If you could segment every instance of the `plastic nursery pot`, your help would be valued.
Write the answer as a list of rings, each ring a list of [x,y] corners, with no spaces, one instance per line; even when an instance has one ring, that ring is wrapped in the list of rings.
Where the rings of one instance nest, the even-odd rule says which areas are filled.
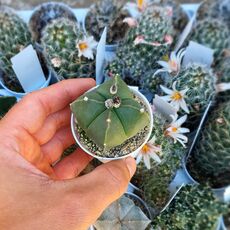
[[[10,90],[9,88],[5,86],[4,81],[3,83],[2,74],[0,77],[0,86],[2,86],[7,92],[7,94],[8,92],[10,96],[11,95],[15,96],[15,97],[20,99],[20,98],[24,97],[27,93],[23,92],[22,94],[22,92],[18,92]],[[41,89],[47,87],[50,83],[52,75],[52,73],[49,69],[48,74],[48,76],[46,80],[43,85],[42,85],[36,90]]]
[[[102,162],[106,162],[108,161],[122,159],[132,155],[140,151],[142,148],[148,141],[150,139],[153,126],[153,117],[152,110],[150,104],[143,94],[141,94],[138,90],[134,89],[131,87],[129,87],[130,91],[141,100],[141,101],[145,106],[150,118],[148,129],[146,132],[147,133],[143,139],[143,143],[139,146],[133,151],[128,153],[129,154],[121,154],[121,156],[117,157],[104,157],[96,155],[94,152],[90,151],[88,147],[83,143],[82,143],[80,139],[80,135],[77,130],[76,128],[77,122],[75,118],[73,113],[72,112],[71,119],[71,127],[72,133],[74,137],[76,142],[80,147],[82,149],[88,154],[96,158]],[[87,91],[89,92],[97,88],[99,86],[97,86]],[[122,148],[121,151],[122,153]]]
[[[72,21],[77,23],[77,19],[74,13],[71,8],[67,5],[63,3],[57,2],[46,2],[48,3],[43,3],[37,6],[34,10],[30,18],[29,23],[29,27],[32,33],[34,40],[38,42],[40,41],[42,35],[42,31],[46,25],[50,23],[51,21],[62,17],[67,18]]]

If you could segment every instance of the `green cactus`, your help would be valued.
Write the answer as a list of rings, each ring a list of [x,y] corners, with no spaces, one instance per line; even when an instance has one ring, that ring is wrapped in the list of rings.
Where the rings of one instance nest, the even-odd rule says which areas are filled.
[[[25,22],[12,10],[6,7],[1,7],[0,10],[0,57],[1,67],[4,72],[2,77],[5,85],[10,89],[17,92],[24,92],[13,70],[12,65],[10,59],[17,54],[24,48],[30,44],[31,44],[31,35],[29,31]]]
[[[86,31],[90,34],[94,36],[97,41],[99,41],[103,32],[104,28],[106,27],[108,28],[107,41],[108,44],[115,44],[123,40],[124,37],[128,29],[128,25],[122,22],[125,18],[130,16],[128,12],[127,11],[122,8],[124,8],[124,4],[120,1],[116,0],[100,0],[91,7],[86,17],[85,22]]]
[[[14,97],[2,96],[4,97],[0,97],[0,121],[4,116],[16,102],[17,101],[15,97]]]
[[[71,108],[79,125],[86,133],[89,138],[97,145],[105,150],[109,150],[112,148],[120,145],[130,138],[138,134],[142,130],[149,125],[150,117],[146,110],[145,105],[136,98],[134,98],[134,94],[130,90],[126,84],[121,80],[119,76],[115,76],[114,78],[106,82],[92,91],[86,93],[80,97],[73,103],[71,104]],[[96,131],[100,129],[100,132]]]
[[[123,195],[120,199],[111,204],[102,214],[99,218],[94,225],[95,226],[97,230],[106,230],[110,229],[123,230],[134,230],[136,229],[141,230],[145,230],[151,222],[141,209],[137,206],[135,204],[130,198],[126,197],[126,195]]]
[[[228,212],[224,217],[224,223],[227,229],[228,230],[229,230],[230,226],[230,204],[228,207]]]
[[[33,39],[38,42],[40,42],[42,31],[45,27],[46,25],[50,23],[54,20],[58,18],[67,18],[72,21],[76,23],[78,21],[77,20],[74,14],[71,9],[67,5],[63,3],[53,2],[47,2],[49,3],[44,3],[38,6],[31,17],[29,23],[29,27],[32,34]]]
[[[153,74],[153,70],[157,67],[156,61],[160,60],[162,56],[168,52],[170,48],[170,44],[166,44],[167,35],[172,35],[173,28],[171,18],[167,14],[167,10],[164,8],[156,7],[152,7],[145,11],[140,18],[137,27],[130,29],[125,38],[125,40],[118,49],[117,54],[117,58],[111,63],[107,66],[106,73],[108,76],[118,74],[130,85],[142,86],[143,79],[146,79],[146,75],[150,75]],[[137,38],[142,38],[146,41],[143,43],[135,44]],[[156,43],[162,44],[159,47]]]
[[[53,68],[57,75],[60,80],[65,79],[74,78],[95,77],[95,60],[87,58],[83,56],[79,57],[79,51],[76,45],[85,38],[84,33],[80,30],[76,24],[71,21],[67,19],[62,18],[52,21],[43,31],[42,36],[41,43],[44,48],[47,58],[49,61],[49,65]],[[94,55],[95,58],[95,52]]]
[[[195,149],[188,162],[188,166],[189,170],[193,177],[201,183],[209,183],[213,188],[228,186],[230,183],[230,159],[229,155],[230,147],[230,103],[228,102],[220,105],[212,111],[202,132],[201,137]]]
[[[154,219],[152,226],[154,229],[158,229],[167,230],[167,229],[174,230],[196,230],[200,229],[205,230],[216,230],[218,223],[218,219],[221,215],[227,211],[227,206],[215,198],[211,189],[207,187],[205,187],[198,185],[187,185],[181,189],[178,195],[174,199],[167,209]]]
[[[230,41],[229,36],[230,38],[230,32],[226,24],[219,19],[214,19],[210,20],[209,18],[198,22],[195,28],[194,29],[193,34],[190,39],[208,47],[214,50],[215,52],[215,58],[217,58],[221,55],[224,50],[230,47]]]

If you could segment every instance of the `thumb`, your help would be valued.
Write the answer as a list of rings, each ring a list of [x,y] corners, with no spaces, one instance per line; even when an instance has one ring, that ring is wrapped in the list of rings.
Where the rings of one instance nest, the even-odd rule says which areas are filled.
[[[98,167],[92,172],[86,175],[79,177],[72,181],[71,186],[75,194],[75,199],[78,204],[80,198],[81,207],[83,207],[83,211],[86,216],[85,223],[91,224],[95,222],[104,210],[108,206],[113,202],[119,198],[127,190],[128,184],[130,180],[134,174],[136,169],[136,165],[135,160],[131,157],[125,159],[114,161],[109,162],[102,165]]]

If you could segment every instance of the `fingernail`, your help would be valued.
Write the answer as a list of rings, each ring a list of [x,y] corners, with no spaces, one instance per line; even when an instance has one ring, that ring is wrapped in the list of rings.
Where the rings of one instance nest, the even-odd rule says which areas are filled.
[[[135,158],[129,157],[125,159],[125,162],[130,173],[130,178],[133,177],[134,174],[136,170],[136,163],[134,159]]]

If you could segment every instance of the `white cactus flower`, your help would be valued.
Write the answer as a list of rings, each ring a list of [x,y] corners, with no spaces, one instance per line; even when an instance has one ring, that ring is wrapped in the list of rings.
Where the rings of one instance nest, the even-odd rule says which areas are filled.
[[[186,128],[183,128],[181,127],[183,123],[187,120],[187,115],[185,115],[182,117],[178,119],[178,115],[174,116],[172,115],[170,116],[174,119],[173,120],[166,130],[165,133],[166,136],[169,136],[173,138],[174,139],[174,143],[177,143],[177,141],[181,143],[183,147],[187,147],[186,146],[185,144],[188,143],[188,137],[187,137],[183,134],[191,132],[190,131],[190,130]]]
[[[189,110],[185,100],[185,96],[187,92],[190,89],[186,89],[179,91],[176,88],[177,81],[176,83],[176,81],[173,83],[172,90],[161,85],[162,86],[160,86],[164,93],[169,94],[166,96],[161,96],[161,98],[167,102],[170,102],[171,106],[172,105],[178,112],[180,108],[184,111],[189,114]]]
[[[79,53],[79,57],[83,56],[89,59],[92,59],[93,61],[94,57],[93,50],[95,49],[98,43],[96,42],[92,36],[90,37],[85,37],[84,39],[77,42],[76,47],[78,49]]]

